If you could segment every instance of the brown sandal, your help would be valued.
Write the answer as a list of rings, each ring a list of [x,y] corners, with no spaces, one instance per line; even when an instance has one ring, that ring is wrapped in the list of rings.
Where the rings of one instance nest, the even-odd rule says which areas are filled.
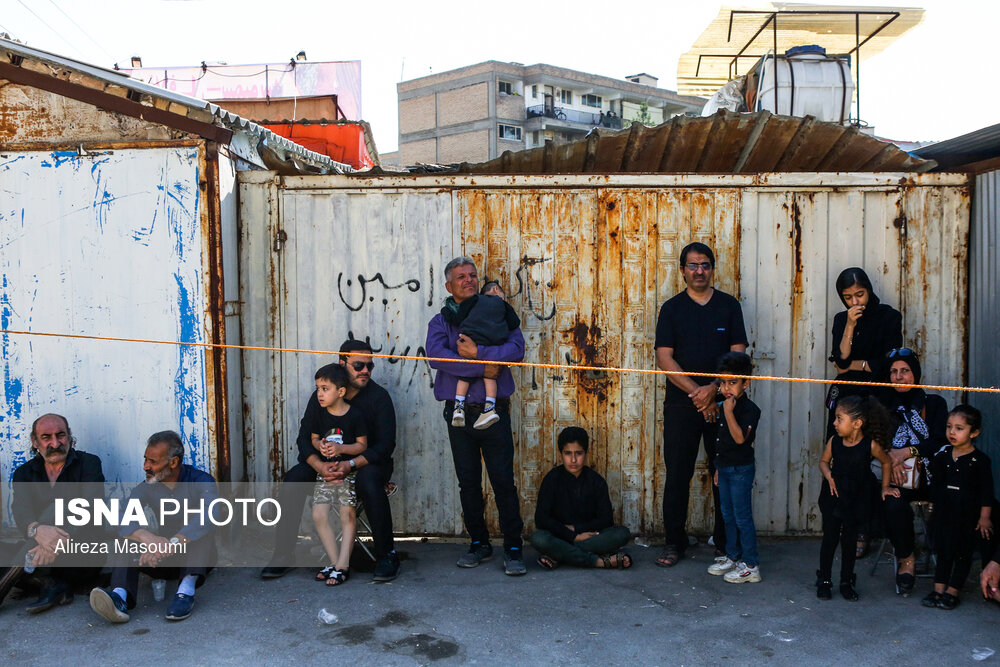
[[[632,565],[632,560],[629,554],[623,551],[610,555],[598,556],[603,565],[604,569],[629,569]],[[613,564],[611,558],[615,558],[615,562]]]
[[[545,555],[543,555],[538,557],[537,561],[536,561],[539,566],[546,570],[554,570],[559,566],[559,562]]]

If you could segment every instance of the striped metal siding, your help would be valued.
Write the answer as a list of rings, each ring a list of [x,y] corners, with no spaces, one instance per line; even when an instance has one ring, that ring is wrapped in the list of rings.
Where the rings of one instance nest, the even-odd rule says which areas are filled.
[[[971,383],[978,386],[1000,386],[1000,356],[998,352],[997,333],[1000,329],[1000,228],[1000,170],[977,175],[973,197],[970,238],[969,339],[969,378]],[[980,409],[984,416],[984,431],[977,444],[992,458],[995,483],[1000,490],[1000,395],[978,394],[969,397],[970,403]]]

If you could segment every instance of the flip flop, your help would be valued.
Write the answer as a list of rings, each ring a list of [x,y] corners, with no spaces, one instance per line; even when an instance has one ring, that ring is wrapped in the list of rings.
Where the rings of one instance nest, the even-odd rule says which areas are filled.
[[[675,566],[680,561],[680,554],[676,547],[672,546],[665,547],[660,556],[656,559],[655,563],[657,566],[666,568]]]

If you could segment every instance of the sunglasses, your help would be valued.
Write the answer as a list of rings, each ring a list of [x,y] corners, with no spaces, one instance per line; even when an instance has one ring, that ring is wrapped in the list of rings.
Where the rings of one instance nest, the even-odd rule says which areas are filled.
[[[905,347],[901,347],[889,351],[886,355],[887,359],[902,358],[916,356],[916,353],[912,349]]]
[[[356,361],[351,363],[351,365],[356,372],[359,372],[366,368],[370,371],[374,368],[375,363],[371,361],[365,362]]]
[[[694,272],[700,269],[705,272],[709,272],[712,268],[712,264],[708,262],[704,262],[700,263],[688,263],[684,266],[690,271]]]

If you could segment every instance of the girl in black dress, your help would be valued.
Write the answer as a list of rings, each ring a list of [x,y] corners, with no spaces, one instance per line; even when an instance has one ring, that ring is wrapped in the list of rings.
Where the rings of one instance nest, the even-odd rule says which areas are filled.
[[[872,477],[870,463],[873,456],[888,470],[891,464],[884,445],[889,442],[888,417],[884,408],[875,398],[852,395],[840,400],[835,410],[834,426],[836,433],[828,440],[819,465],[824,478],[818,505],[822,511],[823,536],[816,585],[818,598],[826,600],[832,597],[831,571],[835,552],[839,542],[841,549],[840,591],[845,600],[854,601],[858,599],[854,569],[856,557],[854,544],[859,522],[866,519],[869,513],[868,492]],[[882,479],[881,496],[899,495],[899,490],[890,487],[890,476],[886,475]]]
[[[982,420],[979,410],[967,405],[958,405],[949,413],[946,428],[949,446],[944,448],[933,457],[929,471],[931,479],[930,492],[934,506],[932,534],[937,563],[934,580],[934,590],[921,601],[924,606],[950,610],[959,604],[958,595],[968,575],[977,535],[989,540],[993,531],[991,516],[993,500],[993,483],[990,458],[974,446],[973,441],[980,433]]]

